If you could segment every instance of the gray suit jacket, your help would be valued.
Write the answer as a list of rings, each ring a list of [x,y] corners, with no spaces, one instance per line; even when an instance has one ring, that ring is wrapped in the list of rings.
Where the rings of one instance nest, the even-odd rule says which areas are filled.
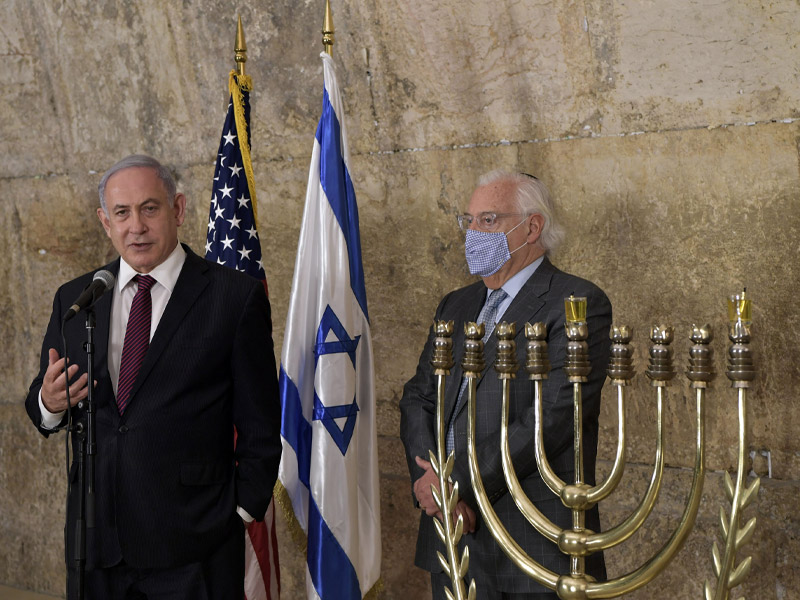
[[[589,352],[592,368],[588,383],[583,386],[584,476],[589,483],[594,482],[601,391],[608,363],[610,344],[608,336],[611,319],[611,304],[603,291],[590,282],[560,271],[546,258],[522,288],[500,320],[517,324],[517,359],[522,368],[525,362],[524,322],[545,322],[552,371],[543,388],[543,419],[545,450],[552,468],[565,481],[574,482],[572,386],[563,370],[566,345],[564,299],[571,294],[588,297]],[[538,533],[519,512],[506,488],[500,455],[501,385],[493,366],[496,350],[496,338],[493,334],[485,345],[486,368],[478,380],[476,438],[479,466],[486,490],[500,519],[524,550],[538,562],[557,573],[569,573],[568,557]],[[498,546],[479,514],[471,485],[467,459],[467,407],[465,401],[455,416],[455,465],[452,478],[459,483],[460,496],[478,513],[478,525],[475,534],[465,535],[462,544],[470,546],[470,572],[494,589],[512,593],[547,591],[520,572]],[[571,513],[543,482],[537,468],[533,445],[534,434],[533,383],[521,367],[516,379],[511,380],[509,443],[515,470],[528,496],[542,512],[562,528],[571,527]],[[436,382],[430,363],[434,335],[431,329],[414,377],[406,384],[401,402],[401,437],[405,446],[412,484],[424,473],[414,462],[415,455],[427,459],[429,450],[436,448]],[[476,320],[486,298],[486,288],[482,281],[445,295],[436,312],[436,320],[455,320],[453,353],[456,363],[446,381],[445,408],[447,422],[456,406],[458,392],[463,373],[460,363],[463,356],[464,323]],[[435,553],[444,548],[435,533],[432,517],[421,516],[415,563],[433,573],[441,570]],[[599,579],[606,576],[601,554],[587,559],[587,571]],[[599,531],[599,516],[596,508],[587,515],[587,528]]]

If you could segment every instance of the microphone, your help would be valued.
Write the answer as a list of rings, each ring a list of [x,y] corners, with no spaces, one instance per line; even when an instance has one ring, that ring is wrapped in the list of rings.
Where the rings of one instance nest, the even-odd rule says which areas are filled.
[[[64,323],[79,313],[80,311],[90,307],[107,291],[111,290],[115,281],[115,276],[109,270],[100,270],[95,273],[92,281],[83,291],[67,311],[62,319]]]

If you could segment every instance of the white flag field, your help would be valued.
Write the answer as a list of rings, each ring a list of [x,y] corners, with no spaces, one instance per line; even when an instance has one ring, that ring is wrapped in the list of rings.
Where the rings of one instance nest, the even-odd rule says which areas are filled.
[[[283,454],[279,474],[280,495],[284,507],[289,509],[307,541],[306,586],[308,599],[335,600],[359,600],[379,586],[381,553],[378,466],[373,361],[355,194],[349,172],[349,158],[341,101],[332,58],[323,52],[324,89],[322,115],[316,132],[281,359],[280,380]]]

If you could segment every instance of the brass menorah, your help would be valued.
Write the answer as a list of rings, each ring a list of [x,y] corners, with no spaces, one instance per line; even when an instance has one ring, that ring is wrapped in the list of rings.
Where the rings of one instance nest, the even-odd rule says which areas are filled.
[[[624,325],[611,327],[611,356],[607,374],[616,391],[618,410],[618,435],[616,455],[610,473],[600,485],[591,486],[584,482],[582,438],[582,387],[589,373],[585,298],[565,299],[567,344],[564,370],[573,386],[575,482],[564,483],[550,467],[544,450],[542,420],[542,383],[550,371],[544,323],[526,324],[526,370],[534,385],[535,431],[533,449],[540,474],[551,491],[572,511],[572,529],[561,529],[542,514],[524,492],[513,467],[508,441],[510,381],[519,369],[516,358],[515,325],[503,322],[496,325],[497,349],[495,368],[502,383],[501,452],[505,483],[519,510],[536,530],[570,557],[570,573],[558,574],[542,566],[525,553],[497,516],[483,486],[476,450],[476,382],[484,368],[483,347],[484,324],[465,323],[466,340],[462,365],[467,382],[468,414],[468,457],[472,486],[484,522],[503,551],[528,577],[555,591],[562,600],[616,598],[641,588],[663,571],[682,546],[695,524],[705,477],[704,410],[706,391],[714,377],[711,342],[713,337],[710,325],[692,326],[687,376],[696,398],[696,445],[692,486],[679,524],[659,551],[630,573],[605,581],[596,581],[585,572],[585,559],[592,554],[622,544],[641,528],[655,505],[661,487],[664,465],[663,407],[667,388],[676,375],[672,354],[673,328],[662,324],[650,330],[649,364],[645,372],[656,392],[657,443],[653,471],[647,491],[636,508],[625,520],[604,532],[593,532],[585,527],[585,513],[613,492],[623,476],[625,461],[625,394],[635,373],[631,349],[632,329]],[[720,508],[720,524],[724,548],[721,553],[715,541],[712,553],[716,585],[705,582],[704,600],[728,600],[731,589],[739,585],[749,572],[751,556],[735,566],[737,551],[752,538],[756,520],[754,516],[741,528],[741,513],[757,496],[760,480],[756,478],[748,487],[745,482],[747,444],[746,393],[755,375],[750,349],[751,301],[742,293],[728,299],[730,342],[727,375],[738,394],[739,436],[736,482],[725,472],[725,491],[732,508],[729,516]],[[445,377],[453,365],[452,344],[453,322],[434,322],[435,337],[432,364],[438,380],[437,413],[438,440],[436,452],[429,455],[443,494],[431,486],[442,520],[435,520],[437,532],[447,551],[437,555],[453,586],[445,591],[451,600],[473,600],[477,596],[474,579],[466,589],[463,581],[469,566],[468,547],[459,558],[457,546],[463,535],[463,518],[453,519],[453,510],[458,501],[458,484],[448,485],[455,458],[453,451],[446,458],[444,410]]]

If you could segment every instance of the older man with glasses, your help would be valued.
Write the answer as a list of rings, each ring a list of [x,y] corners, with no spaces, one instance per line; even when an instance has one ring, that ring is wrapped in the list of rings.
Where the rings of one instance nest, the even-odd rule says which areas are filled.
[[[594,483],[600,397],[610,350],[608,337],[612,310],[608,298],[595,284],[557,269],[547,256],[565,237],[555,218],[553,202],[544,183],[529,174],[495,171],[482,177],[465,213],[456,218],[465,235],[465,255],[470,272],[482,280],[448,294],[440,303],[434,319],[456,321],[453,342],[455,364],[446,380],[445,414],[447,451],[456,451],[452,480],[459,483],[460,498],[453,517],[463,516],[465,534],[461,547],[468,546],[470,557],[468,579],[476,579],[479,600],[556,600],[556,593],[532,581],[507,558],[480,517],[470,480],[467,453],[467,401],[461,365],[465,322],[474,321],[485,323],[485,355],[493,356],[497,338],[491,335],[497,321],[516,322],[518,338],[524,335],[524,322],[546,322],[551,371],[543,390],[544,447],[549,462],[562,481],[574,480],[573,424],[573,390],[563,369],[566,344],[564,298],[571,295],[587,297],[588,345],[592,370],[583,389],[583,440],[585,480]],[[430,490],[439,483],[426,457],[436,446],[436,382],[430,362],[434,337],[431,329],[414,377],[406,384],[401,402],[401,437],[405,446],[414,498],[421,511],[415,565],[431,572],[433,599],[444,599],[451,580],[442,570],[435,552],[442,549],[432,519],[441,518]],[[555,545],[540,535],[517,509],[504,481],[500,455],[501,385],[489,364],[478,380],[476,442],[478,463],[487,493],[500,520],[529,556],[555,573],[569,573],[569,559]],[[524,491],[542,513],[563,529],[572,527],[571,513],[547,487],[538,472],[534,452],[533,382],[523,376],[510,381],[509,443],[513,464]],[[586,559],[587,573],[599,579],[606,576],[601,553]],[[599,532],[599,515],[596,507],[587,514],[586,528]],[[524,364],[525,342],[517,338],[518,362]]]

